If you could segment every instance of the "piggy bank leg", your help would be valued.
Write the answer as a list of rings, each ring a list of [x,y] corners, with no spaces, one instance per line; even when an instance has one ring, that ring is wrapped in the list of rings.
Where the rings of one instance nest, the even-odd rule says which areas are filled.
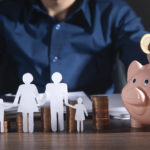
[[[134,128],[143,128],[147,126],[143,124],[142,124],[138,121],[132,118],[131,117],[130,123],[131,121],[131,127]]]

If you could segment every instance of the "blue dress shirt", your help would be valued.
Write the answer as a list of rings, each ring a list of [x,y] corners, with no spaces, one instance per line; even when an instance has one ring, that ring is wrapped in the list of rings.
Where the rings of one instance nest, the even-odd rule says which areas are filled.
[[[34,78],[34,82],[37,86],[40,92],[44,92],[46,83],[51,82],[51,75],[55,72],[60,72],[63,76],[63,82],[67,83],[70,91],[74,91],[83,90],[90,93],[105,93],[112,84],[112,75],[113,67],[117,53],[119,52],[122,60],[127,68],[132,60],[136,59],[143,63],[146,63],[146,58],[142,52],[141,52],[139,43],[142,36],[146,33],[139,19],[127,3],[121,0],[83,0],[79,8],[72,13],[63,21],[58,21],[54,18],[49,16],[38,0],[6,0],[0,3],[0,49],[1,55],[5,52],[7,52],[17,65],[18,83],[22,81],[22,75],[27,72],[33,73]],[[12,78],[11,73],[9,78]]]

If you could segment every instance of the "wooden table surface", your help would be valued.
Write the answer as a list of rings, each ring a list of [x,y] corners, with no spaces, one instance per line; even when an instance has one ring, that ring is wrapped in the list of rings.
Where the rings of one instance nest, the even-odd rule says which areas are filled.
[[[48,133],[36,132],[32,134],[28,133],[14,133],[0,134],[0,150],[52,150],[67,149],[72,150],[76,149],[81,150],[79,149],[86,150],[93,150],[97,149],[102,150],[142,150],[150,150],[150,129],[140,130],[138,130],[130,129],[129,124],[129,122],[125,122],[121,121],[117,120],[119,121],[113,121],[116,123],[111,123],[111,127],[109,130],[102,133],[94,133],[92,129],[91,128],[91,123],[86,124],[85,132],[81,134],[77,133],[70,134],[66,132],[62,133]]]

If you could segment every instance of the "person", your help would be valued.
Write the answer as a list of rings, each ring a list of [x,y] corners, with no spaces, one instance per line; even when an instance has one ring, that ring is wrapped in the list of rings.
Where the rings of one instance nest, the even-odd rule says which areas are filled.
[[[80,96],[77,100],[78,103],[73,106],[69,104],[67,105],[70,107],[74,109],[76,109],[75,118],[75,119],[77,122],[77,131],[79,132],[83,132],[84,131],[84,127],[83,122],[85,119],[85,115],[88,116],[88,113],[84,104],[83,105],[83,100]]]
[[[40,103],[40,99],[39,96],[38,91],[35,85],[30,83],[33,81],[33,77],[32,74],[28,73],[25,73],[23,76],[23,80],[24,84],[20,85],[17,92],[15,99],[13,103],[13,104],[15,107],[18,103],[19,102],[18,110],[17,111],[22,113],[23,115],[23,132],[28,132],[28,126],[29,128],[29,132],[32,133],[34,128],[34,112],[39,112],[38,105],[36,104]],[[27,118],[29,118],[28,122],[27,119]],[[27,117],[28,116],[30,117]]]
[[[7,64],[11,58],[16,67],[16,71],[12,74],[14,78],[10,78],[10,72],[6,80],[9,84],[4,86],[8,89],[4,92],[12,92],[21,81],[21,76],[26,72],[32,73],[35,79],[33,83],[37,85],[39,92],[44,92],[47,83],[51,82],[51,75],[55,72],[60,72],[63,76],[63,82],[68,84],[69,91],[84,91],[89,94],[102,93],[107,93],[109,89],[111,89],[113,81],[112,73],[114,68],[115,61],[117,55],[123,62],[126,69],[127,69],[132,60],[136,59],[142,63],[147,63],[146,57],[141,50],[139,44],[141,37],[148,31],[145,31],[139,19],[129,5],[124,0],[20,0],[3,0],[0,4],[0,50],[1,56],[9,55],[7,59]],[[10,83],[14,81],[16,75],[17,77],[16,85]],[[9,71],[10,69],[4,69],[2,66],[2,70],[6,70]],[[10,89],[8,85],[9,85],[13,85]],[[2,86],[3,80],[0,80]]]
[[[51,123],[51,128],[53,132],[56,132],[57,130],[57,126],[59,127],[59,131],[63,131],[64,129],[64,105],[63,101],[64,102],[66,103],[64,104],[68,106],[68,89],[67,84],[63,83],[61,83],[62,79],[62,75],[58,72],[56,72],[52,75],[52,79],[53,83],[48,83],[46,86],[45,95],[46,93],[47,98],[50,102],[50,107]],[[58,121],[58,126],[57,124]]]

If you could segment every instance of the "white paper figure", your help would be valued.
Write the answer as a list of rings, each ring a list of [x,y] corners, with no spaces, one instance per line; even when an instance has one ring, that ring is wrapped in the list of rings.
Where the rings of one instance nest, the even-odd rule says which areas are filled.
[[[39,111],[38,108],[37,103],[38,105],[39,100],[39,96],[38,91],[35,85],[30,83],[33,81],[33,77],[32,74],[28,73],[27,73],[23,75],[23,80],[24,84],[20,85],[17,92],[15,99],[13,104],[15,105],[19,102],[18,111],[18,112],[22,112],[23,118],[23,132],[28,132],[27,129],[27,125],[29,128],[29,132],[32,133],[34,128],[34,112],[38,112]],[[27,115],[29,115],[29,124],[26,123],[28,123],[27,120]],[[19,101],[20,100],[20,103]]]
[[[83,132],[84,131],[84,127],[83,122],[85,119],[85,115],[88,116],[88,115],[85,105],[81,102],[83,102],[83,99],[82,98],[78,98],[77,102],[79,103],[77,104],[76,104],[73,106],[69,104],[69,107],[76,109],[75,118],[75,119],[77,122],[77,131],[79,132]]]
[[[1,133],[5,132],[4,131],[4,111],[5,109],[3,103],[3,99],[0,99],[0,125]]]
[[[60,131],[63,131],[64,129],[64,112],[63,105],[65,101],[66,106],[68,103],[68,91],[67,84],[63,83],[59,83],[62,81],[62,75],[60,73],[56,72],[52,75],[52,79],[53,83],[48,83],[46,86],[46,90],[45,92],[47,96],[49,101],[50,101],[51,118],[51,128],[53,132],[56,132],[57,130],[57,118],[58,120],[58,126]]]
[[[0,99],[0,132],[3,133],[4,131],[4,114],[5,110],[10,108],[13,106],[9,106],[9,107],[4,105],[3,99]]]

